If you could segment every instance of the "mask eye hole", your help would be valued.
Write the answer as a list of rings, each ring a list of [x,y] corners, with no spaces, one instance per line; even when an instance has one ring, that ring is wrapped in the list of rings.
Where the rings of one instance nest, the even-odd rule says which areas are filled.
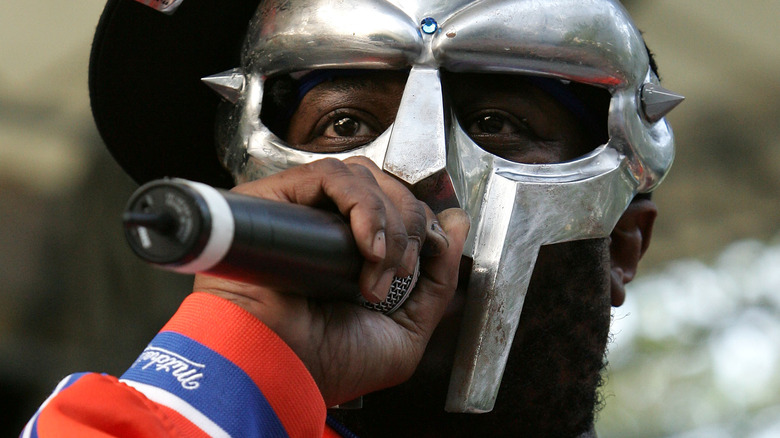
[[[572,160],[589,152],[607,141],[607,117],[610,94],[605,90],[579,84],[570,85],[554,79],[505,74],[487,74],[442,72],[445,93],[461,127],[470,138],[484,150],[507,160],[529,164],[556,163]],[[587,93],[582,93],[581,86],[590,89]]]
[[[404,71],[328,70],[315,70],[297,80],[290,78],[276,82],[267,81],[261,117],[264,124],[292,147],[309,152],[334,153],[344,152],[370,143],[385,131],[394,121],[408,74]]]

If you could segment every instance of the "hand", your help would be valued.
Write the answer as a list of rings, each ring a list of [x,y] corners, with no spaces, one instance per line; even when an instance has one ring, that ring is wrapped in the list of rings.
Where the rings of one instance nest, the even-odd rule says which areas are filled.
[[[372,302],[384,300],[395,275],[404,276],[411,273],[423,248],[418,283],[404,305],[390,316],[365,309],[353,303],[321,302],[295,295],[279,293],[269,288],[205,276],[196,276],[195,290],[209,292],[233,301],[255,316],[284,340],[305,364],[317,383],[327,406],[343,403],[364,394],[401,383],[412,375],[432,334],[455,290],[463,245],[469,228],[468,216],[461,209],[453,209],[440,213],[438,217],[399,182],[383,172],[370,160],[360,157],[342,161],[327,159],[294,168],[266,178],[237,186],[234,191],[268,199],[314,206],[334,205],[349,222],[359,250],[365,259],[358,285],[363,297]]]

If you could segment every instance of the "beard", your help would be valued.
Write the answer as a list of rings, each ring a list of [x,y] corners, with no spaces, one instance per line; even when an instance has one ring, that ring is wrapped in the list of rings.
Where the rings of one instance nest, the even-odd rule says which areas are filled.
[[[442,322],[437,329],[415,374],[403,384],[364,396],[364,408],[354,411],[330,411],[331,415],[359,435],[368,437],[413,436],[418,437],[473,436],[573,437],[591,431],[596,411],[602,406],[598,389],[602,382],[610,319],[610,264],[607,238],[550,245],[541,248],[532,276],[521,317],[493,412],[482,414],[463,414],[445,413],[444,408],[454,354],[460,315]]]

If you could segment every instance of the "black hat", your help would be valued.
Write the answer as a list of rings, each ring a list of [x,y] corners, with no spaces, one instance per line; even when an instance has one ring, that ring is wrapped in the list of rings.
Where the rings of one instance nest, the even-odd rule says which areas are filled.
[[[215,118],[219,97],[201,82],[200,78],[239,66],[241,45],[249,22],[260,0],[184,0],[174,14],[167,15],[134,0],[109,0],[99,21],[92,47],[89,70],[89,84],[92,113],[99,131],[110,152],[126,172],[139,183],[168,176],[195,180],[219,187],[231,187],[233,183],[230,175],[221,165],[217,157],[214,136]]]

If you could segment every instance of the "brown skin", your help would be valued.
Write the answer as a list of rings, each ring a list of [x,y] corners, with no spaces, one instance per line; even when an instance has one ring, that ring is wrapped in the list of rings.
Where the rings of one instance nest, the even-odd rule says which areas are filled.
[[[610,305],[621,305],[625,296],[624,285],[635,276],[637,263],[648,246],[656,209],[650,200],[634,201],[619,222],[610,238],[566,243],[541,248],[495,411],[482,415],[446,414],[443,409],[464,295],[456,292],[462,248],[468,229],[468,219],[459,208],[435,214],[405,186],[362,157],[344,161],[324,160],[236,187],[236,191],[271,199],[337,209],[349,219],[360,250],[366,259],[359,283],[363,297],[375,302],[385,297],[390,273],[406,274],[421,251],[421,280],[402,309],[388,318],[350,304],[318,303],[255,286],[198,276],[195,287],[228,298],[254,314],[290,345],[311,372],[329,406],[366,394],[364,409],[342,415],[346,423],[364,436],[425,436],[479,435],[570,436],[588,430],[593,421],[609,329]],[[460,124],[481,147],[504,158],[526,163],[553,163],[575,158],[596,146],[575,119],[551,97],[513,76],[454,75],[445,77]],[[342,152],[370,141],[392,124],[403,90],[405,75],[393,72],[376,72],[366,76],[339,78],[316,86],[304,98],[290,122],[286,140],[300,149],[317,152]],[[467,280],[462,279],[458,289],[462,292]]]

